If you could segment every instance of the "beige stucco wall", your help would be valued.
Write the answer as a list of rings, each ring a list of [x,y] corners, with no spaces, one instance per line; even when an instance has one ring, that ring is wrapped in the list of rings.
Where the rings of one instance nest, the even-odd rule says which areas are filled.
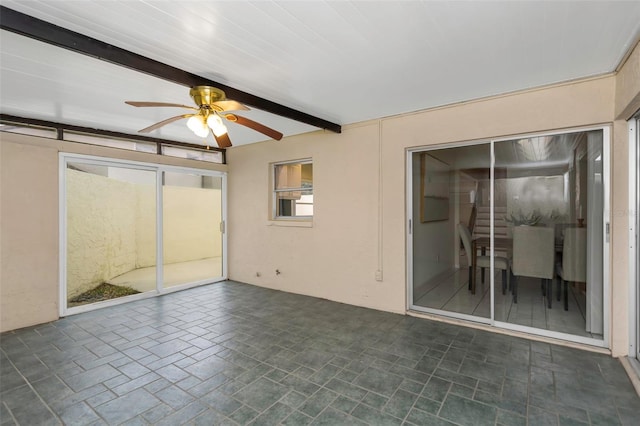
[[[627,59],[623,66],[619,71],[616,76],[615,115],[616,119],[623,120],[627,120],[633,116],[640,108],[640,43],[638,43]]]
[[[194,188],[175,186],[163,186],[163,200],[164,260],[166,264],[222,256],[222,235],[220,231],[220,223],[222,219],[221,198],[221,193],[220,189],[202,188]],[[155,212],[155,191],[146,191],[142,188],[138,188],[138,200],[136,218],[136,233],[137,257],[136,267],[154,266],[156,261],[155,215],[149,217],[149,212]]]
[[[217,189],[212,189],[181,187],[164,187],[164,231],[165,263],[173,263],[222,256],[222,235],[220,231],[221,213],[221,191]]]
[[[232,148],[227,153],[229,165],[229,274],[230,278],[258,285],[321,297],[347,303],[395,312],[406,312],[406,150],[410,148],[602,124],[611,125],[614,119],[615,76],[602,77],[481,100],[345,127],[342,134],[320,132],[288,138],[279,142],[269,142]],[[314,163],[314,215],[312,227],[278,226],[267,220],[269,212],[269,162],[311,157]],[[613,354],[625,353],[627,340],[626,305],[626,284],[611,279],[614,319],[610,331]],[[626,142],[622,143],[615,128],[612,146],[613,206],[626,202],[627,194],[617,191],[616,182],[625,178],[627,165],[620,162],[626,151]],[[618,238],[627,223],[612,214],[612,259],[626,249],[626,239]],[[378,268],[383,271],[383,282],[377,282],[374,275]],[[625,311],[625,322],[616,318]],[[613,264],[612,271],[622,265]],[[283,274],[275,275],[276,268]]]
[[[67,296],[71,298],[100,284],[111,278],[136,268],[137,249],[136,240],[136,217],[137,193],[135,185],[129,183],[75,170],[66,170],[67,216]],[[150,193],[156,192],[151,188]]]
[[[402,305],[403,292],[398,290],[393,281],[376,282],[378,234],[378,130],[375,125],[353,126],[346,135],[318,132],[304,136],[287,138],[277,143],[262,143],[238,147],[228,151],[229,158],[229,258],[233,279],[278,289],[342,301],[347,303],[403,312]],[[300,159],[313,157],[314,211],[313,227],[281,226],[269,220],[269,162]]]
[[[227,165],[215,164],[130,151],[0,132],[0,332],[46,322],[58,318],[59,310],[59,261],[58,204],[59,197],[58,174],[59,152],[73,153],[136,161],[210,170],[227,171]]]
[[[57,318],[58,294],[58,215],[57,184],[58,162],[56,149],[7,142],[3,139],[0,143],[0,195],[2,212],[0,218],[0,330],[3,331],[22,326],[46,322]]]
[[[156,264],[156,196],[155,185],[151,191],[144,187],[138,187],[136,196],[135,233],[135,238],[136,254],[135,259],[136,267],[141,268],[153,266]]]

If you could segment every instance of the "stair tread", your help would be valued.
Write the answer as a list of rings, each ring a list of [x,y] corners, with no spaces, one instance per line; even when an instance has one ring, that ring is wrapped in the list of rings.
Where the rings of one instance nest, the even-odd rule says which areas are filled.
[[[489,212],[491,208],[487,207],[480,207],[476,209],[479,213],[484,212]],[[497,212],[506,213],[507,211],[507,209],[505,208],[501,208],[497,207],[493,210]]]

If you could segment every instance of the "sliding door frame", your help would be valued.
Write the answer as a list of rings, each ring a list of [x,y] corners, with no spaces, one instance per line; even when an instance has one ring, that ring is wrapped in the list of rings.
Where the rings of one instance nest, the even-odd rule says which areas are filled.
[[[640,250],[638,246],[640,242],[640,218],[638,214],[640,205],[640,163],[640,115],[640,111],[628,121],[629,177],[629,190],[628,194],[629,204],[629,235],[629,278],[628,282],[629,288],[628,308],[629,312],[629,358],[635,359],[635,365],[640,370],[640,321],[640,273],[638,266],[640,259]]]
[[[459,143],[442,144],[412,148],[406,150],[406,236],[407,270],[406,268],[407,310],[487,324],[493,327],[583,344],[599,347],[610,348],[611,295],[610,276],[611,272],[610,249],[610,191],[611,187],[610,172],[611,157],[610,153],[611,139],[611,127],[606,125],[562,129],[558,130],[514,135],[488,140],[477,140]],[[480,317],[413,305],[413,224],[415,220],[413,216],[413,169],[412,156],[416,153],[448,148],[452,148],[489,143],[491,151],[490,165],[490,197],[494,200],[495,143],[504,142],[519,139],[557,135],[580,132],[597,131],[603,131],[602,161],[603,167],[602,173],[603,185],[603,254],[603,340],[521,325],[495,320],[495,264],[491,262],[489,278],[490,282],[490,318]],[[490,202],[490,256],[494,257],[494,237],[493,220],[495,216],[494,202]]]
[[[603,165],[602,175],[603,187],[603,222],[602,226],[603,256],[602,284],[603,288],[603,340],[549,330],[519,325],[501,321],[495,321],[495,326],[504,329],[527,333],[594,346],[610,348],[610,319],[611,303],[610,272],[610,189],[611,185],[610,178],[610,142],[611,128],[607,125],[595,126],[575,128],[510,136],[492,140],[492,158],[494,158],[494,144],[496,143],[528,138],[550,136],[580,132],[596,131],[601,130],[603,134],[603,143],[602,147]],[[491,202],[491,210],[493,218],[494,204]]]
[[[176,173],[191,174],[197,173],[202,176],[208,176],[221,178],[221,220],[220,231],[222,235],[222,263],[221,278],[212,282],[227,280],[227,232],[226,234],[227,203],[226,199],[227,195],[226,181],[227,175],[223,172],[219,172],[202,169],[187,168],[183,167],[158,165],[158,200],[163,201],[163,191],[164,181],[163,177],[166,172]],[[164,274],[157,274],[158,278],[158,291],[163,294],[174,292],[200,285],[211,283],[210,279],[194,281],[168,287],[164,287]],[[164,214],[159,214],[158,223],[159,241],[163,242],[163,231]],[[158,244],[157,253],[158,258],[164,260],[164,244]],[[164,261],[160,267],[164,270]]]
[[[494,319],[438,309],[419,306],[413,303],[413,268],[414,264],[413,259],[413,234],[415,218],[413,216],[413,172],[412,159],[414,154],[427,152],[440,149],[445,149],[463,147],[484,144],[490,144],[490,140],[470,140],[472,141],[459,142],[426,146],[417,147],[406,150],[406,193],[405,197],[406,201],[406,237],[406,245],[407,261],[406,272],[407,282],[406,286],[407,290],[407,298],[406,302],[407,310],[413,311],[472,322],[484,324],[493,325],[493,320]],[[490,277],[490,293],[492,298],[491,305],[492,307],[491,314],[493,317],[493,290],[494,286],[493,269],[492,263]]]
[[[98,309],[178,291],[197,286],[226,280],[228,271],[227,256],[227,234],[226,230],[227,212],[227,173],[205,169],[182,167],[87,155],[60,152],[59,157],[59,295],[59,313],[61,317]],[[70,308],[67,307],[67,198],[66,175],[67,165],[70,161],[84,164],[124,168],[155,172],[155,194],[156,218],[155,222],[156,240],[156,290],[142,293]],[[196,173],[203,176],[217,177],[221,179],[221,205],[222,261],[221,276],[194,282],[189,282],[167,288],[163,287],[164,244],[163,237],[163,176],[164,172],[191,173]]]

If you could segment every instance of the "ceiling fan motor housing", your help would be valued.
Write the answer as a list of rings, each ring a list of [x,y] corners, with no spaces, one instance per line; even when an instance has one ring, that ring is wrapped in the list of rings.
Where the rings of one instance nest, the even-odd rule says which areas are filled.
[[[217,88],[209,86],[195,86],[190,89],[190,95],[196,104],[201,107],[206,105],[211,106],[215,102],[222,101],[226,99],[225,92]]]

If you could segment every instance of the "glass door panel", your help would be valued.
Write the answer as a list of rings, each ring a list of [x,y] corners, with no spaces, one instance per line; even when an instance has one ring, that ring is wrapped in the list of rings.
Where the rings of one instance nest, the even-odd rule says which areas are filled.
[[[206,281],[214,281],[223,276],[223,234],[221,230],[222,214],[222,178],[218,176],[210,176],[196,173],[164,172],[162,193],[163,207],[163,287],[166,288]]]
[[[460,317],[472,317],[491,318],[490,272],[484,256],[488,255],[490,175],[490,143],[469,146],[431,150],[412,154],[413,221],[412,230],[412,308],[419,310],[438,310]],[[501,272],[496,269],[496,283],[500,283]],[[477,268],[472,268],[474,246]]]
[[[595,130],[503,141],[494,143],[495,167],[494,195],[495,216],[503,218],[506,239],[512,241],[511,261],[514,277],[512,289],[501,298],[496,284],[495,320],[541,329],[598,339],[603,339],[604,318],[603,299],[603,237],[604,233],[603,130]]]
[[[156,172],[77,161],[67,163],[65,171],[66,203],[66,286],[67,308],[75,307],[155,290],[156,286]]]

